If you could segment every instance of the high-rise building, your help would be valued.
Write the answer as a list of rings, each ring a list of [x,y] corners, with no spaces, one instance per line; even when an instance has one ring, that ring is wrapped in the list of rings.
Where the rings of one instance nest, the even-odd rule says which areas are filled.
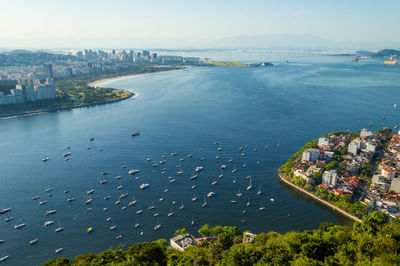
[[[44,72],[48,77],[53,78],[53,71],[52,64],[46,64],[42,67],[44,67]]]

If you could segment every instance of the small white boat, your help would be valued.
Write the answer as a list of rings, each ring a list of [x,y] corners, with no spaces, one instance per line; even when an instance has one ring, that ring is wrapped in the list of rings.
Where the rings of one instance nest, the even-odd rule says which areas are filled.
[[[164,198],[160,198],[159,200],[160,202],[164,200]]]
[[[121,207],[121,210],[125,210],[126,208],[126,206]]]
[[[236,184],[237,183],[236,178],[237,177],[234,177],[233,182],[233,184]]]
[[[171,179],[170,178],[169,183],[173,183],[177,180],[175,179]]]
[[[248,201],[246,204],[247,207],[248,205],[248,208],[251,204],[249,200]]]
[[[274,198],[270,198],[270,201],[273,202],[274,202]]]
[[[173,153],[172,151],[171,156],[176,156],[177,155],[174,151]]]
[[[257,195],[261,195],[262,191],[261,193],[261,186],[259,186],[259,191],[258,189]]]
[[[36,195],[37,196],[33,196],[32,199],[32,200],[36,200],[40,198],[40,196]]]
[[[159,230],[161,228],[161,224],[157,224],[154,228],[155,231]]]
[[[195,224],[195,222],[192,216],[191,226],[194,226]]]
[[[112,196],[106,195],[104,198],[104,200],[109,200],[111,197]]]
[[[171,211],[168,213],[168,217],[170,217],[174,215],[174,213],[172,209],[172,205],[171,207]]]
[[[117,190],[119,190],[123,188],[123,185],[119,185],[118,187],[117,185]]]
[[[42,159],[43,162],[47,162],[49,159],[49,157],[46,157]]]
[[[63,153],[63,157],[67,157],[71,155],[71,152],[65,152],[67,153]]]
[[[109,209],[105,207],[104,209],[103,207],[103,211],[107,211]]]
[[[39,239],[34,239],[29,242],[30,245],[34,245],[34,244],[38,243]]]
[[[185,209],[184,208],[184,205],[182,200],[182,203],[180,207],[178,208],[181,210]]]
[[[194,171],[199,172],[203,170],[203,167],[201,166],[199,166],[194,169],[196,170]]]
[[[43,226],[43,227],[47,227],[53,224],[55,222],[51,220],[50,221],[46,221]]]
[[[242,158],[244,155],[245,157],[245,153],[241,153]]]
[[[261,211],[265,210],[266,208],[263,206],[262,206],[258,209]]]
[[[222,151],[223,150],[220,146],[219,148],[218,146],[217,151]]]
[[[19,229],[24,227],[27,225],[25,223],[22,223],[14,225],[14,229]]]
[[[128,193],[123,193],[118,197],[121,199],[122,199],[128,196]]]
[[[206,159],[202,157],[201,159],[200,157],[200,161],[204,161]]]
[[[129,176],[130,175],[134,175],[140,172],[140,170],[136,169],[128,171]]]
[[[141,230],[140,236],[143,236],[144,232],[142,231]]]
[[[216,159],[219,159],[220,157],[221,156],[216,156]]]
[[[246,189],[249,190],[251,190],[253,188],[251,176],[250,179],[249,184]]]
[[[117,235],[119,236],[116,236],[117,241],[118,240],[122,238],[122,235]]]
[[[191,200],[193,201],[191,202],[195,202],[197,200],[197,196],[195,195],[194,195]]]
[[[137,223],[133,226],[136,228],[140,226],[140,223]]]
[[[159,216],[159,215],[158,211],[157,213],[154,213],[153,216],[155,217]]]
[[[104,184],[108,182],[105,178],[104,180],[100,180],[99,184],[100,182],[100,184]]]
[[[136,210],[136,214],[141,214],[143,212],[140,208],[137,212]]]
[[[152,161],[152,158],[151,157],[147,157],[146,160],[148,161]]]
[[[64,230],[64,228],[60,227],[58,228],[57,229],[56,227],[55,232],[60,232]]]
[[[235,200],[231,200],[230,203],[235,204],[237,204],[239,202]]]
[[[121,177],[123,176],[117,176],[114,178],[119,179],[123,178]]]
[[[5,222],[9,222],[13,220],[15,218],[13,217],[8,217],[4,219]]]
[[[240,188],[237,194],[236,192],[236,196],[240,197],[244,195],[240,192]]]
[[[222,166],[221,164],[221,169],[225,169],[227,167],[224,163]]]
[[[160,164],[165,164],[167,162],[165,160],[161,160],[159,163]]]
[[[220,180],[223,176],[223,174],[221,174],[217,177],[219,177]]]
[[[193,180],[197,178],[198,176],[199,175],[194,175],[190,177],[190,180]]]
[[[4,256],[0,258],[0,262],[2,262],[6,261],[9,257],[7,254],[6,256]]]
[[[56,249],[55,252],[57,254],[63,251],[63,248],[58,248],[60,249]]]
[[[107,222],[111,221],[111,218],[109,217],[107,218],[106,219]]]
[[[53,188],[48,188],[44,191],[47,193],[53,190],[51,189]]]
[[[40,200],[39,205],[43,205],[47,203],[47,201],[41,201]]]
[[[111,226],[110,229],[110,230],[114,230],[118,227],[114,225],[115,226]]]
[[[232,172],[232,173],[236,173],[237,171],[237,169],[233,169]]]
[[[45,215],[51,215],[56,213],[56,210],[50,210],[46,211]]]
[[[168,188],[167,187],[164,191],[164,193],[167,193],[168,192]]]
[[[136,202],[136,200],[134,200],[130,202],[129,201],[128,206],[133,206]]]
[[[3,244],[5,241],[4,240],[0,240],[0,244]]]
[[[208,198],[210,198],[214,196],[216,194],[213,192],[209,192],[207,195]]]
[[[115,205],[119,205],[121,202],[122,201],[118,200],[115,202]]]
[[[145,189],[150,185],[146,183],[142,184],[140,186],[141,189]]]
[[[96,191],[93,189],[91,189],[87,191],[88,196],[89,195],[94,193]]]
[[[71,197],[73,198],[67,198],[66,202],[67,200],[67,202],[71,202],[75,200],[75,198]]]
[[[214,186],[218,183],[215,179],[214,181],[211,182],[211,185]]]
[[[85,202],[85,204],[89,204],[94,200],[90,198],[89,200],[88,198]]]
[[[207,206],[206,197],[204,194],[204,200],[202,204],[202,208],[203,208]]]

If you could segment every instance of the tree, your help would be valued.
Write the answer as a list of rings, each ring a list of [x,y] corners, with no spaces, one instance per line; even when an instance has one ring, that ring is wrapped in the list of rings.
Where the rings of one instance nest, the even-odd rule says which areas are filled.
[[[211,235],[211,230],[208,224],[206,224],[202,226],[198,231],[199,234],[203,237]]]
[[[189,234],[189,233],[186,228],[181,228],[183,229],[178,229],[175,231],[175,235],[184,235]]]

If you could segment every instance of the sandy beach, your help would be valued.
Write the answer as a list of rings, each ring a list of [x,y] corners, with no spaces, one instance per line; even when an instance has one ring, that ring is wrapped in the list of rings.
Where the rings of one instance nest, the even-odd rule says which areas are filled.
[[[173,69],[175,70],[170,70],[153,72],[138,74],[127,75],[110,78],[102,79],[91,82],[87,84],[88,86],[93,87],[99,87],[106,83],[113,81],[120,80],[133,77],[138,77],[151,74],[155,74],[163,72],[178,71],[183,70],[181,69]]]

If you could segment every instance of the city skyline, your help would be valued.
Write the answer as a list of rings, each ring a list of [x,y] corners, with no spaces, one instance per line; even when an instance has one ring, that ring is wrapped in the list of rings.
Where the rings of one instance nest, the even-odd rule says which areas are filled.
[[[396,13],[400,8],[400,3],[393,0],[377,1],[338,1],[327,3],[313,0],[303,1],[253,1],[249,2],[220,0],[217,4],[207,0],[195,4],[177,0],[165,2],[157,0],[143,2],[119,0],[112,3],[105,1],[70,1],[61,3],[44,0],[34,1],[18,0],[16,1],[3,1],[2,6],[6,12],[0,18],[0,48],[81,48],[85,47],[96,48],[121,48],[132,47],[141,48],[145,47],[156,48],[215,48],[232,47],[303,48],[308,43],[314,48],[352,48],[375,49],[379,47],[399,48],[400,41],[398,25],[400,20]]]

